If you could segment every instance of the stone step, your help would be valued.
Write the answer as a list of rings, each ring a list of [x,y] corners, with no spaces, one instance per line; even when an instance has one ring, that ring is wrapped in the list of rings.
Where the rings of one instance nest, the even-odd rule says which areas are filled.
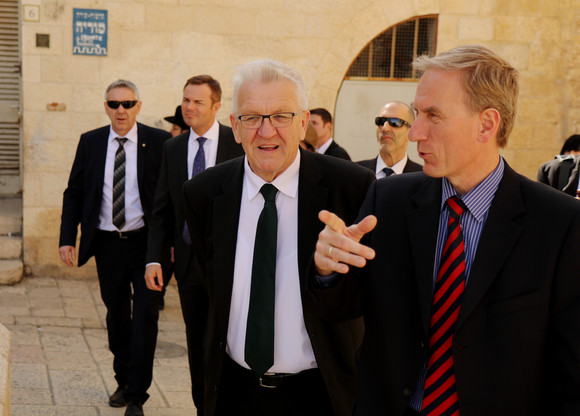
[[[22,256],[22,248],[23,244],[22,241],[22,237],[12,236],[13,237],[4,236],[0,236],[0,259],[20,259]]]
[[[12,284],[20,282],[22,278],[23,274],[23,262],[20,260],[0,260],[0,285]]]
[[[0,235],[21,235],[22,231],[22,198],[18,197],[0,197]]]

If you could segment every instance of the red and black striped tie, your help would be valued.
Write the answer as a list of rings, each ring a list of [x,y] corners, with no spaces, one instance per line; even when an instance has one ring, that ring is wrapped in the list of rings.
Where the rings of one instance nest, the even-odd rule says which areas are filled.
[[[449,209],[448,232],[441,258],[433,296],[430,326],[429,351],[421,415],[426,416],[459,416],[459,410],[455,379],[452,346],[454,328],[459,312],[465,285],[465,249],[463,235],[459,220],[462,213],[467,209],[462,201],[454,195],[447,200],[447,205]]]

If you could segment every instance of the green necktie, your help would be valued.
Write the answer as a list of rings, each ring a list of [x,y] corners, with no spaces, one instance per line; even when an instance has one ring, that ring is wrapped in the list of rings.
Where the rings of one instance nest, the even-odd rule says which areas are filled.
[[[250,300],[247,323],[245,347],[245,360],[256,375],[261,376],[274,364],[274,310],[277,234],[277,212],[275,202],[275,198],[278,191],[275,186],[267,183],[260,190],[265,200],[264,205],[258,221],[254,246]]]

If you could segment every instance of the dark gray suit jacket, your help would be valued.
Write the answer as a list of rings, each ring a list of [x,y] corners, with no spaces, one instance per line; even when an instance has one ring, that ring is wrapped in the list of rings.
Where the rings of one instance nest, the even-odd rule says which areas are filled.
[[[163,263],[165,254],[168,247],[175,247],[175,277],[179,283],[188,269],[191,258],[191,247],[187,245],[183,239],[182,234],[185,218],[183,212],[183,204],[182,189],[183,185],[188,179],[187,157],[188,153],[188,140],[190,132],[187,132],[174,138],[168,140],[164,148],[164,156],[161,166],[160,175],[153,206],[153,213],[149,233],[147,263],[156,262]],[[235,142],[231,128],[220,124],[216,162],[218,164],[244,154],[241,145]]]
[[[349,155],[346,150],[336,143],[336,142],[333,138],[333,140],[324,154],[326,155],[335,157],[350,161],[351,159]]]
[[[66,190],[64,191],[59,246],[68,245],[75,246],[78,225],[81,224],[81,237],[78,258],[78,267],[86,263],[93,254],[92,244],[99,221],[99,215],[101,207],[106,154],[110,129],[110,124],[85,133],[81,135]],[[137,123],[138,134],[137,168],[137,175],[140,198],[144,214],[145,223],[149,225],[164,145],[165,140],[171,137],[169,132]]]
[[[542,415],[571,416],[580,414],[580,284],[578,265],[580,250],[580,202],[519,175],[506,165],[505,172],[488,213],[466,287],[453,338],[454,365],[461,416],[538,416]],[[364,268],[345,276],[331,289],[316,288],[315,277],[311,277],[319,308],[326,318],[336,320],[365,316],[365,338],[360,353],[356,415],[403,415],[415,388],[427,351],[434,261],[441,203],[441,179],[428,177],[421,173],[409,173],[374,182],[362,207],[360,217],[373,213],[378,219],[377,227],[361,241],[376,250],[376,257]]]
[[[349,221],[354,221],[369,186],[375,179],[373,173],[355,164],[339,159],[301,150],[298,195],[298,241],[297,254],[299,275],[304,319],[318,364],[330,395],[336,414],[342,416],[351,415],[354,403],[355,387],[355,359],[363,332],[362,321],[356,320],[335,324],[322,320],[315,310],[311,299],[306,293],[306,268],[313,254],[318,235],[324,226],[317,217],[320,210],[327,209],[337,213]],[[208,293],[210,305],[205,367],[205,390],[206,416],[214,415],[226,348],[235,256],[244,170],[244,158],[238,158],[207,170],[184,185],[185,203],[185,213],[195,252],[195,259],[199,265],[202,282]]]
[[[572,196],[575,196],[578,189],[580,177],[580,156],[576,156],[574,159],[562,160],[562,161],[556,158],[541,165],[538,171],[537,178],[538,182],[546,184],[554,188],[562,191]],[[561,171],[566,170],[567,174],[563,174],[567,177],[562,177]],[[564,165],[569,164],[568,167]]]

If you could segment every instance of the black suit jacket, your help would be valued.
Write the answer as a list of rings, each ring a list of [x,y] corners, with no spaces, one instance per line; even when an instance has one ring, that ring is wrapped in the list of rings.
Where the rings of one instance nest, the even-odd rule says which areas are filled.
[[[67,245],[76,246],[77,228],[80,222],[81,228],[81,237],[78,258],[78,267],[86,263],[93,254],[92,244],[95,232],[99,224],[99,215],[101,207],[106,154],[110,129],[109,125],[82,134],[77,149],[66,190],[64,191],[59,246]],[[144,213],[144,221],[148,225],[151,215],[154,195],[160,167],[164,141],[171,136],[169,132],[137,123],[138,135],[137,170],[138,184],[141,203]]]
[[[162,263],[168,247],[175,247],[175,267],[174,272],[177,280],[181,282],[188,268],[191,256],[191,247],[187,245],[183,239],[182,234],[185,219],[183,211],[183,196],[182,189],[183,185],[188,179],[188,168],[187,164],[189,131],[169,140],[165,143],[164,155],[160,171],[160,175],[153,208],[153,215],[149,230],[148,244],[147,263],[156,262]],[[244,154],[242,146],[235,141],[231,127],[220,125],[219,130],[216,164],[226,161]]]
[[[304,318],[318,364],[323,376],[337,415],[351,415],[355,389],[354,359],[362,336],[362,321],[356,320],[335,324],[323,321],[316,312],[311,298],[306,295],[306,269],[314,250],[318,234],[324,226],[317,218],[319,210],[326,209],[338,212],[345,218],[354,221],[367,189],[374,179],[372,172],[349,162],[301,150],[298,195],[298,238],[297,257]],[[208,346],[206,350],[205,389],[206,415],[214,415],[226,346],[234,270],[234,266],[244,168],[244,158],[238,158],[205,171],[184,185],[185,213],[202,279],[210,300],[208,327]]]
[[[402,173],[418,172],[422,171],[422,165],[415,162],[408,158]],[[360,165],[372,170],[374,172],[376,172],[377,159],[376,157],[372,159],[363,160],[356,162]]]
[[[326,155],[348,160],[350,161],[351,159],[349,155],[345,149],[338,145],[334,139],[333,140],[324,154]]]
[[[546,184],[554,188],[562,191],[572,196],[576,196],[576,192],[578,189],[580,177],[580,156],[576,156],[574,160],[568,160],[560,161],[556,158],[541,165],[538,171],[537,178],[538,182]],[[561,181],[560,179],[561,165],[566,163],[571,163],[569,176]]]
[[[457,392],[462,416],[505,416],[580,415],[580,281],[578,269],[580,250],[580,202],[520,176],[507,166],[489,211],[466,287],[454,335],[453,346]],[[365,338],[360,353],[357,415],[402,415],[410,400],[426,357],[433,282],[433,272],[441,199],[441,179],[430,178],[421,173],[412,173],[377,181],[370,190],[359,215],[375,214],[378,218],[377,228],[364,237],[362,242],[376,250],[376,257],[365,268],[346,276],[330,289],[318,289],[312,274],[311,279],[320,310],[327,318],[338,320],[363,315],[365,320]]]

